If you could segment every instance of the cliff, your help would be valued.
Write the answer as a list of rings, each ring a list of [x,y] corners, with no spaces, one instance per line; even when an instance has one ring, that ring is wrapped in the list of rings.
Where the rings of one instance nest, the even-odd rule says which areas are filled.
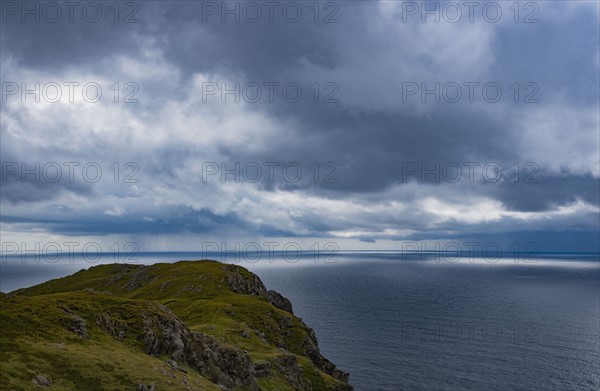
[[[347,375],[321,355],[314,332],[293,314],[290,301],[278,293],[267,289],[257,276],[242,267],[203,260],[146,266],[119,264],[101,265],[55,280],[0,296],[1,356],[0,389],[11,389],[165,390],[351,390]]]

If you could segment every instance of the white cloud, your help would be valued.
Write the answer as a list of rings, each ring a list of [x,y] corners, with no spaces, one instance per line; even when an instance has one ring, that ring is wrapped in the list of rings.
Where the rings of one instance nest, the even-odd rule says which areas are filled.
[[[111,209],[106,209],[104,212],[105,215],[113,216],[118,217],[123,217],[126,213],[124,208],[117,206]]]

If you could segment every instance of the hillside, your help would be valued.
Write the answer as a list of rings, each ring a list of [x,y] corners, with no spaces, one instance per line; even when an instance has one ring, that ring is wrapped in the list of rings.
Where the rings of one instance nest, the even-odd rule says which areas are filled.
[[[292,303],[276,292],[267,290],[258,277],[242,267],[204,260],[146,266],[118,264],[103,265],[80,271],[72,275],[0,296],[1,356],[0,389],[131,390],[351,390],[347,374],[339,370],[320,353],[314,332],[292,313]]]

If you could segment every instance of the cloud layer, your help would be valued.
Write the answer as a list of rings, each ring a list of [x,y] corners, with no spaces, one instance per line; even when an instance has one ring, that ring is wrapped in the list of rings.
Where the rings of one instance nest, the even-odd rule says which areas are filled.
[[[128,238],[152,249],[197,248],[200,241],[236,238],[323,238],[350,248],[393,248],[401,241],[476,238],[484,231],[489,237],[532,238],[543,243],[552,235],[549,251],[576,246],[583,250],[598,251],[600,171],[598,3],[541,2],[516,14],[501,2],[502,17],[494,23],[477,8],[470,22],[464,4],[462,18],[452,24],[449,14],[423,16],[424,2],[319,2],[318,13],[307,3],[283,3],[254,23],[245,3],[228,2],[233,14],[222,13],[215,2],[140,2],[116,16],[103,4],[103,17],[93,24],[76,12],[73,22],[64,17],[54,24],[44,20],[42,5],[38,24],[31,15],[21,18],[23,3],[3,18],[0,53],[3,100],[1,114],[2,191],[2,230],[4,237],[19,240],[84,237]],[[35,89],[38,82],[38,101],[23,89]],[[135,15],[136,23],[123,23],[124,15]],[[297,22],[290,15],[298,8],[303,13]]]

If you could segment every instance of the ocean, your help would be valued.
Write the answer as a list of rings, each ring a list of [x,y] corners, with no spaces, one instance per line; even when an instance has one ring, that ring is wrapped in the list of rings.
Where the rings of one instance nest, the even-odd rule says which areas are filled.
[[[405,257],[395,252],[348,252],[338,254],[334,262],[327,263],[307,257],[293,263],[280,259],[238,263],[259,275],[268,288],[276,290],[291,300],[295,314],[315,329],[323,355],[350,374],[350,383],[359,390],[600,390],[600,263],[598,254],[543,254],[533,263],[514,262],[510,257],[492,263],[484,259],[454,258],[450,261],[434,257]],[[22,263],[18,257],[8,257],[0,266],[0,290],[6,292],[69,274],[91,265],[81,261],[52,263],[28,261]],[[202,258],[200,253],[148,253],[137,256],[141,264]],[[109,256],[99,262],[111,262]]]

